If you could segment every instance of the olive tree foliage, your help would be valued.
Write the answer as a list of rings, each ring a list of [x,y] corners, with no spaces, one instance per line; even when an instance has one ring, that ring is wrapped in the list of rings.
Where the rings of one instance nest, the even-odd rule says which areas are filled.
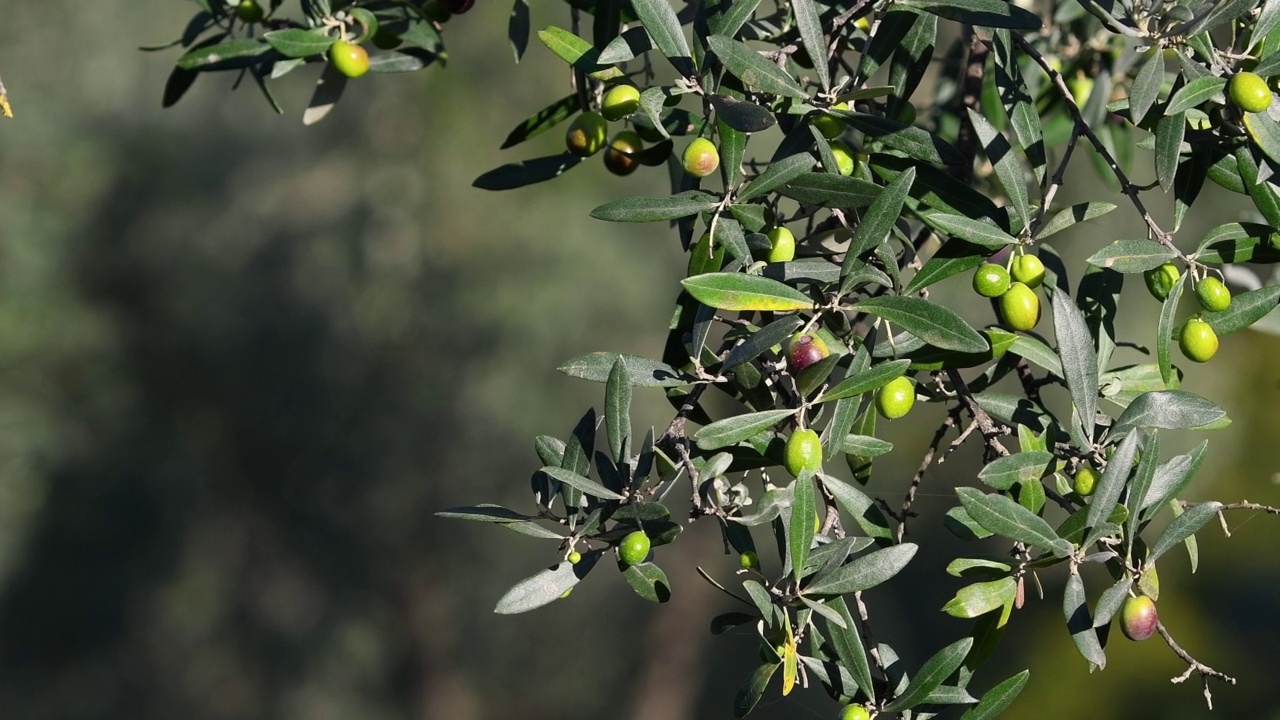
[[[1232,509],[1277,510],[1245,502],[1182,501],[1208,451],[1207,439],[1185,455],[1161,452],[1162,432],[1221,429],[1230,422],[1218,404],[1181,385],[1180,361],[1208,361],[1222,337],[1256,326],[1273,332],[1280,289],[1268,267],[1280,261],[1280,122],[1265,79],[1280,71],[1280,0],[1023,0],[565,0],[562,24],[538,30],[537,39],[571,68],[564,95],[516,126],[502,147],[512,147],[569,122],[572,151],[514,162],[479,175],[477,187],[500,190],[556,179],[599,150],[614,173],[665,167],[671,182],[668,196],[619,198],[591,211],[598,220],[650,224],[688,251],[688,269],[658,358],[604,351],[566,360],[559,371],[603,386],[603,410],[588,409],[566,437],[538,436],[529,507],[458,506],[440,516],[489,523],[547,543],[551,565],[516,583],[496,604],[497,613],[521,613],[560,600],[610,562],[642,598],[664,603],[672,589],[658,561],[688,521],[715,522],[744,567],[736,577],[703,577],[739,604],[709,621],[711,630],[758,633],[762,658],[732,702],[735,716],[747,715],[763,696],[820,686],[850,713],[925,719],[949,711],[970,719],[994,717],[1011,704],[1030,677],[976,678],[1041,577],[1061,576],[1065,637],[1089,665],[1103,669],[1116,622],[1132,637],[1161,636],[1209,701],[1211,683],[1235,680],[1196,659],[1155,616],[1138,612],[1159,594],[1157,562],[1180,545],[1197,564],[1196,532]],[[450,14],[470,8],[466,0],[270,1],[259,19],[238,3],[198,0],[163,100],[172,104],[204,73],[249,79],[274,103],[269,85],[309,63],[325,65],[303,120],[314,123],[338,103],[349,80],[325,55],[338,38],[371,45],[371,72],[416,72],[443,58]],[[937,522],[973,545],[946,568],[964,584],[940,610],[956,618],[959,638],[912,668],[893,649],[895,629],[869,613],[862,592],[892,581],[917,553],[910,529]],[[878,416],[901,417],[917,400],[946,408],[917,472],[879,497],[865,489],[880,457],[899,451],[877,435]],[[980,444],[986,462],[976,477],[946,477],[954,501],[941,517],[918,514],[913,504],[928,469],[963,443]],[[1199,238],[1178,231],[1208,181],[1248,197],[1258,211],[1252,222],[1223,222]],[[966,317],[929,296],[938,283],[967,283],[974,272],[989,274],[993,313]],[[1124,285],[1162,300],[1158,325],[1137,337],[1116,337]],[[1055,203],[1072,159],[1092,164],[1102,181],[1071,190],[1078,197],[1118,188],[1122,202]],[[675,413],[666,428],[634,428],[629,409],[635,392],[664,393]],[[1097,224],[1086,263],[1067,268],[1052,236],[1078,223]],[[528,0],[514,0],[507,34],[517,63],[532,44]],[[1140,218],[1143,235],[1116,239],[1104,229],[1112,212]],[[655,551],[625,563],[616,548],[638,531]],[[714,144],[701,170],[681,156],[696,137]],[[1110,583],[1087,588],[1080,568],[1094,562],[1110,570]],[[621,84],[637,88],[628,103],[602,108],[606,94]],[[708,411],[708,390],[735,400],[728,415]],[[1118,346],[1139,348],[1146,362],[1117,364]],[[614,124],[615,145],[604,147],[602,109]],[[1153,213],[1151,197],[1172,195],[1171,210]],[[802,431],[819,444],[789,448],[788,438]],[[1220,278],[1237,290],[1224,306]]]

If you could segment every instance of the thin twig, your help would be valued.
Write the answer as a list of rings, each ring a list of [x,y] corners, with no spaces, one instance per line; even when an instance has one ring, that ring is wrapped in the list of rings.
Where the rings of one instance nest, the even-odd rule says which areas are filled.
[[[1169,249],[1190,268],[1199,264],[1184,254],[1174,243],[1171,234],[1160,227],[1141,199],[1139,187],[1132,182],[1109,150],[1084,119],[1064,78],[1028,40],[1017,33],[1011,35],[1023,51],[1033,59],[1050,78],[1065,103],[1077,130],[1083,134],[1103,159],[1121,186],[1122,193],[1127,196],[1144,221],[1154,239]]]
[[[1238,680],[1198,661],[1179,645],[1167,630],[1162,623],[1157,622],[1157,631],[1178,657],[1188,664],[1187,671],[1171,679],[1172,683],[1179,684],[1188,679],[1192,673],[1198,673],[1202,678],[1206,703],[1209,709],[1212,710],[1212,696],[1209,688],[1208,679],[1214,678],[1233,686]]]
[[[958,407],[948,414],[944,422],[938,427],[930,444],[914,476],[906,494],[901,508],[899,512],[899,522],[896,533],[897,540],[900,544],[906,536],[906,522],[911,513],[911,508],[917,493],[927,469],[932,463],[934,456],[947,432],[957,424]]]

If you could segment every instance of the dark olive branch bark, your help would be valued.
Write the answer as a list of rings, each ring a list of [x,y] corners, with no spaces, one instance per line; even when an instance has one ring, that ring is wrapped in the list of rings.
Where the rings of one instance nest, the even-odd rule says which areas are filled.
[[[1002,457],[1011,454],[997,439],[1008,434],[1008,428],[995,422],[978,404],[971,391],[958,370],[952,369],[947,369],[947,376],[974,421],[978,426],[983,435],[986,444],[988,459],[998,456]]]

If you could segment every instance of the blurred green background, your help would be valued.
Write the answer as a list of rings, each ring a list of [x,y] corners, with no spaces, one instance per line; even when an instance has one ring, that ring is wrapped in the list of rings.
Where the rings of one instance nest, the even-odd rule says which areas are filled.
[[[598,349],[659,356],[684,261],[672,234],[658,226],[609,225],[586,217],[592,206],[628,194],[664,194],[666,173],[653,169],[619,180],[592,160],[556,182],[499,195],[470,188],[476,174],[505,162],[559,151],[558,131],[514,151],[497,150],[510,127],[564,92],[568,73],[535,39],[523,63],[513,66],[505,38],[506,3],[485,3],[448,25],[449,69],[358,80],[330,118],[308,129],[300,121],[315,67],[275,83],[289,114],[276,117],[250,83],[233,93],[231,76],[204,77],[175,109],[160,109],[161,90],[177,51],[147,54],[136,49],[175,38],[195,6],[172,0],[92,3],[0,1],[0,67],[18,117],[0,124],[0,710],[6,718],[552,719],[728,717],[731,696],[755,663],[757,642],[747,632],[712,638],[706,623],[732,603],[696,577],[697,564],[729,583],[737,560],[722,554],[716,530],[702,522],[657,555],[676,591],[668,606],[645,604],[605,562],[568,600],[523,616],[493,616],[492,605],[511,583],[556,560],[555,545],[489,527],[432,518],[434,510],[487,500],[526,510],[535,434],[566,435],[586,407],[602,403],[602,388],[554,372],[561,360]],[[1233,513],[1229,540],[1213,525],[1201,534],[1199,574],[1177,550],[1161,565],[1161,618],[1195,657],[1241,679],[1234,689],[1214,684],[1215,717],[1280,718],[1277,663],[1280,519]],[[1206,718],[1198,684],[1168,685],[1184,666],[1157,639],[1139,646],[1113,638],[1106,670],[1090,676],[1061,626],[1061,572],[1045,574],[1046,600],[1031,598],[1004,639],[1005,657],[974,681],[978,691],[1027,666],[1033,680],[1008,718]],[[1235,424],[1212,437],[1210,456],[1188,498],[1279,502],[1280,337],[1245,333],[1225,339],[1219,359],[1188,371],[1188,385],[1226,407]],[[893,586],[869,594],[877,638],[892,644],[915,666],[966,629],[937,610],[959,586],[941,570],[962,548],[936,522],[955,485],[972,482],[977,454],[968,448],[928,474],[912,538],[932,545]],[[884,430],[907,456],[878,465],[872,486],[897,502],[941,412],[931,406]],[[775,684],[757,718],[833,718],[836,706],[816,689],[777,700]],[[1123,210],[1056,244],[1077,264],[1103,239],[1141,233]],[[1208,190],[1188,237],[1248,212],[1238,199]],[[1130,282],[1121,321],[1138,338],[1150,336],[1158,306]],[[664,425],[670,410],[656,392],[637,395],[635,425]],[[977,325],[990,318],[958,279],[940,289]],[[534,8],[534,27],[567,23],[558,3]],[[1072,180],[1092,193],[1098,183],[1084,161]],[[1171,435],[1165,453],[1181,452],[1200,439]]]

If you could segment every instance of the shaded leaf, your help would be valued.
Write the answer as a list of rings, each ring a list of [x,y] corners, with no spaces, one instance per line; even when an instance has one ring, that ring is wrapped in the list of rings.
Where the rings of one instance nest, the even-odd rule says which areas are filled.
[[[676,220],[714,209],[719,205],[719,199],[709,194],[696,191],[691,191],[664,198],[626,198],[606,203],[592,210],[590,215],[597,219],[614,222],[652,222]]]
[[[550,180],[558,177],[581,162],[581,158],[569,153],[538,158],[504,165],[482,174],[473,181],[473,187],[495,191],[513,189]]]

